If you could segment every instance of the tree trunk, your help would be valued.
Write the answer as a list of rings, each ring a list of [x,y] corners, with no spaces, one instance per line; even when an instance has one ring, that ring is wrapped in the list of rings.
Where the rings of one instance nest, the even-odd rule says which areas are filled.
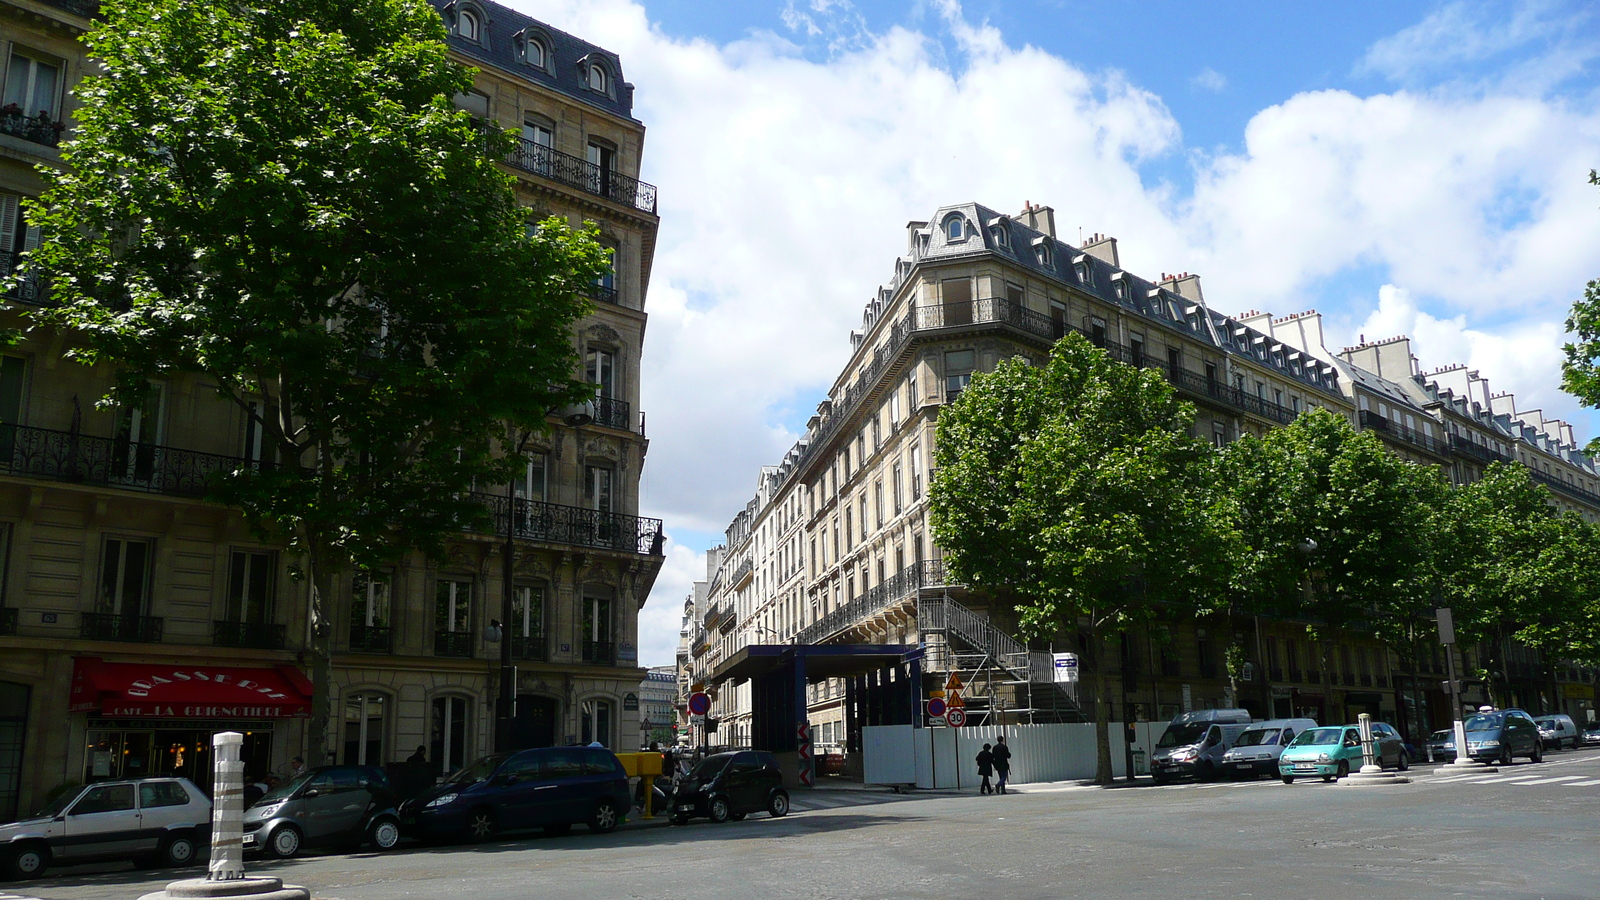
[[[332,615],[335,569],[319,541],[307,535],[308,595],[308,615],[310,626],[311,680],[313,689],[311,715],[308,728],[306,760],[308,767],[329,764],[328,733],[332,718]]]
[[[1109,736],[1111,706],[1108,688],[1107,666],[1108,656],[1100,628],[1092,624],[1089,629],[1090,643],[1095,655],[1095,669],[1097,703],[1095,712],[1096,732],[1096,768],[1095,783],[1101,785],[1113,784],[1113,776]]]
[[[1333,721],[1334,710],[1332,696],[1332,682],[1330,644],[1320,633],[1317,640],[1321,671],[1321,681],[1323,692],[1323,714],[1328,723]]]

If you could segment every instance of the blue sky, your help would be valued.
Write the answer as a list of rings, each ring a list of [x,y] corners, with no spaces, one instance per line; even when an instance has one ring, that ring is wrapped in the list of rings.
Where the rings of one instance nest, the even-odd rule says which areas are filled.
[[[1210,305],[1222,311],[1324,312],[1330,347],[1407,332],[1423,368],[1466,362],[1528,407],[1567,417],[1586,441],[1600,422],[1558,391],[1561,320],[1586,279],[1600,277],[1600,192],[1585,183],[1600,159],[1600,6],[1590,2],[1092,3],[1075,0],[771,0],[509,0],[514,6],[619,53],[648,132],[643,177],[661,187],[662,225],[650,290],[643,394],[652,437],[643,496],[644,513],[666,519],[670,558],[641,619],[643,660],[670,662],[683,597],[705,566],[701,555],[753,491],[759,466],[779,460],[847,358],[847,334],[904,247],[904,222],[928,217],[938,205],[974,200],[1010,212],[1030,201],[1053,205],[1063,239],[1079,229],[1117,235],[1125,266],[1147,276],[1172,271],[1200,272]]]

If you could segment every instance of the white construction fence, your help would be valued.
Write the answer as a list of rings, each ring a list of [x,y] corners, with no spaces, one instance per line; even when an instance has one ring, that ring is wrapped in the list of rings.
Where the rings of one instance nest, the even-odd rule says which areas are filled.
[[[922,788],[971,788],[979,784],[975,760],[984,743],[993,744],[1002,732],[1012,753],[1010,783],[1017,784],[1092,779],[1096,773],[1095,728],[1094,723],[962,727],[867,726],[863,728],[863,782],[870,784],[913,784]],[[1134,748],[1146,760],[1167,723],[1134,723]],[[1111,759],[1116,778],[1127,775],[1122,723],[1113,722],[1110,726]]]

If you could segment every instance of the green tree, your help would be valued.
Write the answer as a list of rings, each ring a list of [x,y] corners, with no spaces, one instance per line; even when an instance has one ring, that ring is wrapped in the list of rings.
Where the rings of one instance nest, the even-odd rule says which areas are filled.
[[[1575,301],[1565,324],[1568,332],[1576,336],[1578,340],[1564,344],[1563,388],[1588,407],[1600,409],[1600,278],[1588,282],[1582,299]],[[1587,453],[1600,456],[1600,437],[1596,437],[1587,445]],[[1600,172],[1590,170],[1589,183],[1600,187]]]
[[[442,20],[424,0],[280,0],[256,5],[204,0],[107,0],[87,43],[103,69],[80,85],[76,135],[31,215],[47,236],[28,263],[50,279],[56,304],[42,319],[72,331],[83,363],[110,365],[119,377],[107,403],[137,404],[152,379],[193,372],[261,426],[273,463],[222,473],[215,496],[243,508],[255,526],[297,550],[309,585],[314,694],[310,758],[321,760],[329,718],[332,591],[342,573],[416,548],[439,554],[445,535],[488,520],[470,492],[476,478],[499,484],[520,460],[506,458],[512,432],[543,427],[548,410],[582,395],[569,328],[586,308],[576,296],[604,267],[596,241],[553,220],[532,227],[498,164],[509,140],[452,107],[451,97],[471,87],[471,73],[448,60]]]
[[[1156,372],[1125,366],[1075,333],[1061,340],[1043,367],[1016,358],[1002,362],[992,373],[976,375],[958,400],[939,414],[935,446],[937,472],[930,488],[931,527],[954,577],[1015,608],[1028,635],[1087,633],[1096,693],[1097,782],[1109,783],[1112,777],[1109,735],[1110,706],[1105,663],[1109,639],[1156,618],[1200,606],[1208,585],[1222,584],[1225,556],[1217,547],[1218,521],[1209,446],[1189,435],[1195,413]]]

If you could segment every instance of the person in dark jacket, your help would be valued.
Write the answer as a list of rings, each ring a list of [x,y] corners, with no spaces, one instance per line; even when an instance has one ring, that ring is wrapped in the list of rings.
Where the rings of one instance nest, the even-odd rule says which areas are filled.
[[[1003,795],[1007,793],[1006,789],[1010,766],[1011,752],[1006,744],[1006,740],[1003,735],[998,738],[992,752],[993,765],[997,776],[996,793]]]
[[[993,757],[990,744],[985,743],[976,758],[977,770],[981,779],[980,794],[985,795],[993,793],[990,781],[992,771]]]

